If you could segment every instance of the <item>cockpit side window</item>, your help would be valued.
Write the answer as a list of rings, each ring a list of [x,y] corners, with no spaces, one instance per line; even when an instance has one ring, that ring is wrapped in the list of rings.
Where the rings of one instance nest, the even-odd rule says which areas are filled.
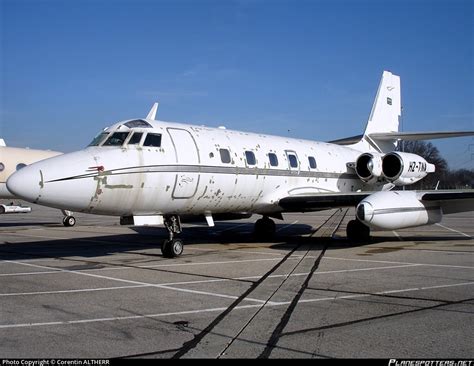
[[[121,146],[124,142],[128,135],[128,132],[115,132],[108,138],[102,146]]]
[[[104,132],[101,132],[96,136],[88,146],[96,146],[100,145],[100,143],[104,141],[106,137],[107,135],[108,137],[108,133]]]
[[[161,134],[149,133],[148,133],[143,144],[143,146],[160,147],[161,145]]]
[[[141,140],[143,133],[141,132],[135,132],[131,137],[128,142],[128,145],[139,144]]]

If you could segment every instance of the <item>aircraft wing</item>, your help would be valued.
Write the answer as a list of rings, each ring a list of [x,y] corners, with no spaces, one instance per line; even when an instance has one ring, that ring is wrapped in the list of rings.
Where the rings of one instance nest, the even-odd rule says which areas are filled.
[[[281,198],[278,204],[285,212],[308,212],[343,207],[354,207],[365,198],[376,192],[349,192],[347,193],[325,193],[306,195],[297,195]],[[438,202],[442,209],[444,214],[470,211],[474,210],[474,190],[432,190],[428,191],[417,191],[417,197],[422,202]]]
[[[448,190],[440,191],[434,190],[436,191],[431,191],[423,192],[421,196],[421,202],[427,201],[434,202],[432,201],[438,202],[441,207],[444,214],[448,214],[453,213],[470,211],[474,210],[474,190]]]
[[[360,201],[374,192],[350,192],[348,193],[325,193],[306,195],[296,195],[283,198],[278,202],[279,206],[283,208],[284,211],[289,212],[306,212],[323,210],[332,208],[347,207],[355,207]]]

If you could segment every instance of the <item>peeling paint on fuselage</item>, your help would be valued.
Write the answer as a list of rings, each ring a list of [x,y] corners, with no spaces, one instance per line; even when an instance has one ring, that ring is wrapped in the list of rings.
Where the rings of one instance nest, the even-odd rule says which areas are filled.
[[[279,211],[278,201],[297,189],[298,194],[321,192],[348,192],[358,190],[377,189],[363,183],[345,163],[355,161],[361,152],[347,147],[305,140],[300,140],[226,130],[147,120],[153,127],[145,132],[162,133],[161,148],[132,145],[123,147],[91,147],[83,150],[93,156],[95,166],[104,166],[104,171],[76,180],[64,180],[64,185],[87,184],[87,179],[95,182],[87,207],[64,206],[74,210],[100,214],[117,215],[190,214],[236,212],[266,213]],[[171,128],[188,131],[195,142],[199,164],[184,164],[178,160],[171,137],[166,131]],[[192,196],[184,198],[172,197],[178,183],[182,185],[180,189],[197,182],[197,186]],[[287,153],[293,151],[297,156],[299,167],[290,168]],[[231,162],[227,164],[221,161],[220,149],[226,149],[230,151]],[[245,151],[254,152],[256,164],[249,166],[245,158]],[[84,174],[88,167],[75,167],[75,171],[67,172],[68,176]],[[270,166],[268,156],[270,152],[277,155],[279,166]],[[309,155],[317,160],[317,169],[311,169],[308,160]],[[108,131],[114,132],[123,122],[110,127]]]

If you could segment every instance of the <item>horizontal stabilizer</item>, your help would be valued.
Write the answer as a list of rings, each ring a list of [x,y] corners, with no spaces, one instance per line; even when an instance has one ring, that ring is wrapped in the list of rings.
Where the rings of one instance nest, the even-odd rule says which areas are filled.
[[[409,141],[428,140],[445,138],[449,138],[470,136],[474,136],[474,131],[437,131],[433,132],[396,132],[374,133],[369,134],[368,136],[371,140],[376,141],[385,141],[402,140]],[[327,142],[339,145],[349,145],[354,144],[358,142],[362,139],[363,135],[358,135],[331,141]]]
[[[377,133],[373,133],[369,134],[369,137],[374,140],[384,141],[397,140],[413,141],[422,140],[427,140],[444,138],[448,138],[468,136],[474,136],[474,131],[439,131],[437,132],[395,132]]]
[[[363,135],[361,134],[359,135],[353,136],[336,140],[328,141],[328,143],[330,143],[340,145],[349,145],[354,144],[358,142],[362,139]]]

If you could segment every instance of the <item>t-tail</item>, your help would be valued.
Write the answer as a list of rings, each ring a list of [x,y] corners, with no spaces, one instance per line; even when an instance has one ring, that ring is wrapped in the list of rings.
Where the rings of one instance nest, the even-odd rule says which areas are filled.
[[[386,137],[399,131],[400,120],[401,116],[401,96],[400,77],[388,71],[384,71],[377,92],[368,120],[364,133],[360,141],[352,147],[364,151],[374,151],[384,153],[392,151],[396,149],[398,140],[394,135],[391,139]]]

